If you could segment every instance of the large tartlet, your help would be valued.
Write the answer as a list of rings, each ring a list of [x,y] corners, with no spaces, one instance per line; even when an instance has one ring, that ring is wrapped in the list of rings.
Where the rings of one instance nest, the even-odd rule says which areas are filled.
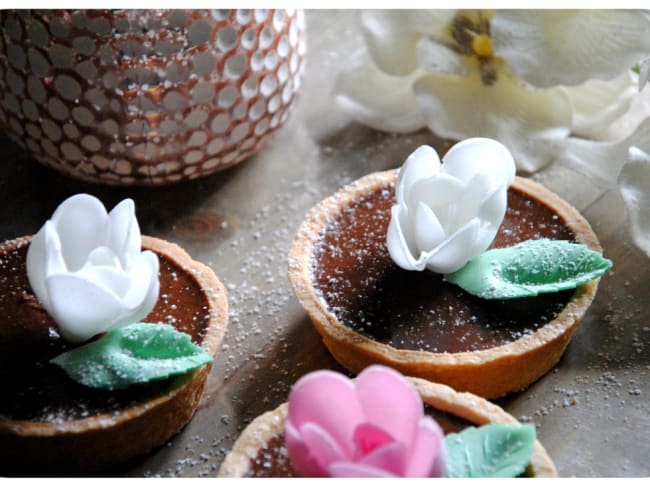
[[[145,453],[162,444],[184,427],[194,415],[210,369],[209,364],[183,375],[142,386],[132,386],[124,390],[107,391],[88,388],[74,382],[48,360],[70,346],[58,336],[55,323],[34,297],[26,275],[25,257],[30,241],[28,237],[12,240],[0,245],[0,314],[4,326],[0,335],[2,400],[0,404],[0,470],[5,473],[69,473],[100,470],[123,462]],[[178,330],[191,335],[192,341],[214,357],[227,327],[228,309],[225,288],[210,268],[194,260],[177,245],[152,237],[142,236],[142,247],[157,254],[160,261],[160,294],[154,309],[143,321],[172,323]]]
[[[223,462],[218,475],[222,477],[290,477],[297,476],[291,465],[285,444],[283,431],[289,405],[285,402],[274,410],[262,414],[246,427]],[[489,423],[510,424],[518,424],[517,420],[498,406],[471,393],[460,393],[445,385],[434,383],[418,378],[408,378],[421,396],[425,407],[425,414],[434,417],[446,434],[460,431],[469,426],[481,426]],[[536,439],[529,464],[523,476],[530,477],[557,477],[556,468],[541,443]]]
[[[523,299],[488,301],[469,295],[431,271],[416,272],[400,269],[390,258],[386,245],[386,234],[394,198],[397,169],[366,176],[346,186],[311,210],[299,230],[289,254],[289,277],[296,295],[332,354],[340,364],[355,373],[374,363],[387,365],[405,374],[449,385],[458,391],[468,391],[487,398],[495,398],[524,388],[542,376],[558,362],[596,293],[598,278],[572,290]],[[600,252],[598,239],[588,223],[574,207],[544,187],[530,180],[517,177],[508,190],[508,211],[491,247],[506,247],[525,240],[543,238],[571,240]]]

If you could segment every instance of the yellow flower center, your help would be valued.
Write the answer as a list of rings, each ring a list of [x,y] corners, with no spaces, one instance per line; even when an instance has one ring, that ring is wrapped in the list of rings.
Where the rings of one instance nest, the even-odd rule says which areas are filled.
[[[480,34],[473,37],[472,42],[472,49],[477,56],[482,57],[490,57],[493,53],[491,39],[488,34]]]

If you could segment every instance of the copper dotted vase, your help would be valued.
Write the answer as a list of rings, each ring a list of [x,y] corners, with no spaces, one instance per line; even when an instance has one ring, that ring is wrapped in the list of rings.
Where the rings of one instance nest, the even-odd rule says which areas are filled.
[[[0,123],[7,135],[40,162],[63,173],[86,181],[124,185],[158,185],[200,177],[236,164],[260,149],[265,139],[286,120],[299,87],[305,51],[304,16],[302,11],[256,10],[150,10],[0,11]]]

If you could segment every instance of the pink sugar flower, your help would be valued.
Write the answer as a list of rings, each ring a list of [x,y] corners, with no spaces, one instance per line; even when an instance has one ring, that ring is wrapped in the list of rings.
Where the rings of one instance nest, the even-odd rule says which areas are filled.
[[[294,386],[289,396],[288,418],[285,424],[285,440],[294,467],[301,476],[360,477],[396,476],[401,477],[441,477],[446,473],[446,452],[442,428],[431,418],[424,415],[422,400],[411,384],[399,373],[387,367],[374,365],[364,370],[354,382],[342,375],[331,371],[316,371],[300,379]]]

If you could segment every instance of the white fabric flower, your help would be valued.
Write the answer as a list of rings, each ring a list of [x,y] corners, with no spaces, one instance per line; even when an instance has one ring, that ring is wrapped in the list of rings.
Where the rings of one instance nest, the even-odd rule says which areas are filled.
[[[643,90],[646,84],[650,79],[650,57],[641,62],[639,68],[639,72],[638,87],[639,91]]]
[[[334,89],[336,102],[356,120],[380,130],[407,132],[427,127],[440,136],[449,138],[488,137],[502,141],[510,148],[519,169],[533,173],[554,160],[570,133],[595,137],[630,108],[637,80],[625,72],[650,52],[650,19],[646,12],[630,11],[442,11],[362,11],[359,19],[369,55],[354,57],[338,78]]]
[[[141,320],[152,310],[157,300],[159,289],[158,271],[159,265],[158,257],[151,251],[141,252],[141,236],[134,210],[134,202],[130,199],[123,200],[108,215],[102,203],[94,197],[86,194],[79,194],[66,199],[32,239],[27,255],[27,272],[30,284],[39,301],[56,322],[63,337],[71,342],[82,342],[98,334]]]
[[[650,153],[650,118],[646,118],[633,132],[623,139],[616,141],[591,141],[570,137],[565,148],[557,158],[556,163],[569,167],[589,177],[600,186],[607,188],[614,188],[620,173],[628,158],[628,151],[630,147],[635,146]],[[646,190],[650,192],[650,185]]]
[[[629,9],[621,10],[515,10],[505,9],[497,12],[490,22],[495,54],[506,59],[511,71],[517,76],[536,87],[549,87],[557,85],[578,85],[590,79],[608,80],[630,69],[650,52],[650,11]]]
[[[436,151],[428,146],[422,146],[411,154],[400,170],[396,190],[397,204],[393,206],[387,234],[387,244],[390,255],[397,265],[408,270],[429,270],[440,273],[450,273],[459,269],[490,246],[504,217],[507,206],[507,191],[515,176],[515,165],[511,154],[505,146],[494,140],[482,138],[472,138],[454,145],[444,156],[442,166]]]
[[[631,147],[629,151],[628,160],[622,169],[618,179],[620,192],[626,205],[632,236],[635,244],[650,257],[650,154],[636,147]]]
[[[564,87],[574,111],[571,127],[573,136],[595,140],[612,139],[611,135],[607,131],[613,125],[621,125],[616,123],[623,117],[630,113],[631,107],[638,102],[639,96],[637,86],[637,78],[631,70],[627,70],[617,77],[607,81],[595,79],[587,81],[581,85]]]
[[[598,185],[605,188],[614,188],[617,184],[626,206],[633,240],[637,246],[650,256],[650,163],[647,159],[650,152],[650,103],[646,97],[643,109],[644,119],[632,133],[618,141],[590,141],[570,137],[567,144],[555,163],[569,167],[589,177]],[[650,87],[643,91],[650,93]]]

